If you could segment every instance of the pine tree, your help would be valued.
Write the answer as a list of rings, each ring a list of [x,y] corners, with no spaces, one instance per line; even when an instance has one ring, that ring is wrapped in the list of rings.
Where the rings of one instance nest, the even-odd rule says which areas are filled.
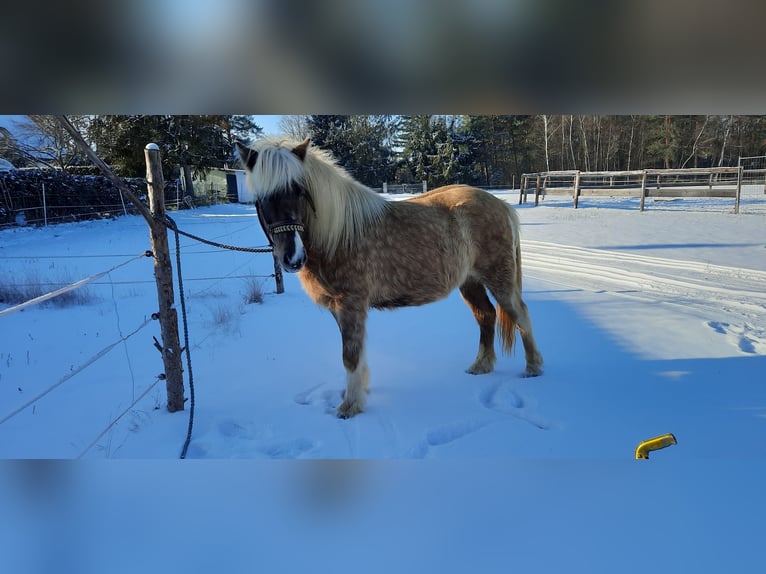
[[[401,129],[399,143],[402,149],[401,155],[405,169],[401,171],[400,176],[403,181],[408,183],[413,182],[427,181],[429,185],[433,185],[432,170],[432,159],[436,154],[436,147],[432,138],[431,115],[410,115],[401,117]]]
[[[178,178],[182,172],[188,183],[193,176],[203,178],[211,168],[219,168],[232,161],[233,143],[235,139],[250,139],[262,131],[248,116],[135,115],[110,116],[94,116],[88,129],[88,136],[102,158],[124,176],[139,177],[145,175],[144,145],[151,142],[160,145],[164,174],[167,181]]]
[[[388,115],[356,115],[352,116],[330,115],[313,115],[308,117],[307,124],[313,143],[317,146],[331,152],[340,166],[344,167],[351,175],[363,184],[373,187],[380,187],[382,183],[393,179],[395,164],[392,148],[392,137],[396,127],[396,121]]]

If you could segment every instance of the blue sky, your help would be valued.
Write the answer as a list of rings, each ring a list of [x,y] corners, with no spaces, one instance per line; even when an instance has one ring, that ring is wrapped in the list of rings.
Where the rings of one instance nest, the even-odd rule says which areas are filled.
[[[254,115],[253,118],[256,124],[264,129],[264,134],[269,135],[276,135],[281,133],[282,131],[279,127],[279,122],[282,116],[280,115]]]

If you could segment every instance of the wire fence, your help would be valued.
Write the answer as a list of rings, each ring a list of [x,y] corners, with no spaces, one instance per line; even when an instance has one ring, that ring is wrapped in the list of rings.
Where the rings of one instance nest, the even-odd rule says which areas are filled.
[[[0,260],[24,262],[39,260],[51,260],[51,266],[57,259],[87,259],[129,257],[107,269],[61,287],[59,283],[35,281],[30,287],[59,287],[43,294],[7,308],[0,310],[0,321],[7,316],[51,300],[89,285],[100,285],[111,286],[113,299],[117,316],[119,336],[109,344],[95,352],[77,366],[72,366],[69,371],[0,418],[0,426],[31,407],[34,414],[35,405],[43,399],[108,355],[120,345],[124,345],[132,378],[133,374],[126,342],[135,336],[157,317],[155,313],[125,335],[119,327],[119,316],[114,288],[119,285],[153,284],[154,280],[146,279],[114,280],[111,275],[115,271],[141,258],[154,256],[151,252],[147,251],[139,255],[120,253],[103,254],[87,253],[72,255],[47,254],[35,255],[1,255]],[[179,257],[182,246],[191,255],[217,253],[224,249],[253,253],[271,253],[271,247],[241,247],[217,242],[180,230],[172,219],[167,218],[167,226],[176,233],[177,251]],[[274,278],[276,274],[243,274],[241,270],[249,261],[237,265],[228,273],[183,278],[180,274],[180,261],[177,261],[178,270],[176,277],[179,283],[182,309],[185,305],[182,286],[184,282],[206,282],[210,284],[204,287],[203,292],[226,280],[251,280],[255,278]],[[133,399],[117,416],[111,417],[108,423],[78,454],[77,459],[85,456],[129,413],[135,409],[137,404],[146,397],[164,376],[160,375],[137,395],[134,382]],[[189,355],[188,330],[184,308],[184,330],[186,345],[181,351],[187,353],[189,382],[189,389],[192,394],[191,361]],[[181,457],[185,455],[191,435],[192,414],[190,410],[189,433]],[[199,242],[214,247],[213,249],[194,249],[193,245]],[[178,245],[178,238],[182,235],[192,240],[184,246]],[[215,239],[225,239],[228,234],[219,234]]]
[[[136,334],[149,324],[154,318],[148,318],[129,334],[108,345],[92,356],[80,365],[69,372],[47,388],[6,415],[0,418],[0,424],[4,423],[34,404],[64,383],[68,381],[105,356],[116,347]]]
[[[113,267],[107,270],[85,278],[68,285],[44,294],[17,305],[1,310],[0,311],[0,318],[25,309],[45,302],[82,287],[97,280],[122,267],[139,259],[153,256],[149,250]]]
[[[76,367],[72,366],[66,374],[62,376],[55,382],[34,395],[33,397],[14,408],[0,418],[0,426],[30,407],[32,407],[42,399],[105,357],[118,346],[123,345],[150,324],[157,317],[153,315],[145,319],[131,331],[99,350]],[[95,283],[100,279],[123,267],[140,259],[153,256],[150,251],[146,251],[103,271],[95,274],[17,305],[4,309],[0,311],[0,318],[5,317],[19,311],[44,303],[61,295],[81,288],[88,284]],[[131,409],[158,383],[157,379],[135,399],[128,408],[108,424],[78,457],[82,457]]]

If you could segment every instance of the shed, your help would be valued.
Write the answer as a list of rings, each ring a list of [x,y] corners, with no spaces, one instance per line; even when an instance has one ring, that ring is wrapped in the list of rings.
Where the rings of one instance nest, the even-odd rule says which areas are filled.
[[[227,197],[230,202],[247,203],[254,203],[255,199],[254,195],[247,185],[245,171],[242,170],[226,169]]]

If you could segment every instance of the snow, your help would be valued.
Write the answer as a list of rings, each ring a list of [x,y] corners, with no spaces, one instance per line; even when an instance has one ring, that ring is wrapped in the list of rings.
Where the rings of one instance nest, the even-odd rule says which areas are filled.
[[[345,381],[338,330],[330,314],[309,302],[294,274],[284,274],[286,293],[276,296],[272,277],[262,277],[263,304],[245,304],[249,275],[267,276],[274,271],[271,256],[219,250],[182,238],[182,261],[196,397],[194,428],[187,458],[200,460],[176,461],[186,435],[189,410],[171,414],[165,410],[161,359],[151,337],[161,338],[156,321],[128,337],[157,310],[151,260],[140,258],[87,286],[91,301],[71,307],[40,306],[0,317],[0,419],[54,384],[67,379],[44,397],[0,425],[0,458],[89,459],[74,465],[54,465],[50,471],[22,462],[0,476],[1,571],[151,572],[168,565],[190,572],[360,568],[366,572],[562,571],[679,572],[758,571],[763,520],[762,476],[766,468],[766,195],[755,187],[744,195],[740,214],[732,214],[732,200],[706,199],[649,202],[643,214],[634,198],[584,198],[576,211],[567,198],[547,198],[540,206],[520,205],[524,292],[545,364],[543,376],[525,380],[523,351],[499,358],[494,374],[475,376],[464,373],[475,357],[479,329],[457,293],[432,305],[369,314],[367,355],[372,376],[366,412],[348,421],[333,417]],[[58,283],[64,276],[73,281],[111,268],[149,249],[148,230],[139,216],[120,219],[0,230],[0,277]],[[229,245],[266,245],[252,205],[223,205],[172,213],[180,229]],[[649,462],[632,460],[639,442],[670,432],[679,444],[651,453]],[[105,357],[69,377],[114,342]],[[496,193],[516,205],[517,192]],[[203,544],[188,548],[189,531]]]

